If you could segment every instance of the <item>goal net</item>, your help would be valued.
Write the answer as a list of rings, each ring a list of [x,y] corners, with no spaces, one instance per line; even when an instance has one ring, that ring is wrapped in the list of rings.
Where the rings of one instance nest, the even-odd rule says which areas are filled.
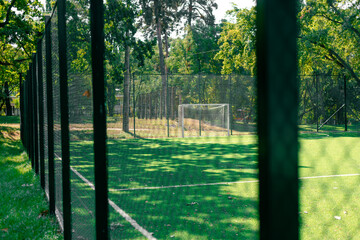
[[[230,123],[229,118],[229,104],[183,104],[178,106],[179,118],[179,137],[186,137],[209,136],[229,136],[229,127]]]

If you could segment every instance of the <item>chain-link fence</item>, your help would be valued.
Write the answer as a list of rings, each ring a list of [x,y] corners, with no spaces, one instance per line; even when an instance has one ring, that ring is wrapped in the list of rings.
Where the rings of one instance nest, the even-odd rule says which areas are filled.
[[[356,96],[358,91],[351,78],[346,77],[346,75],[325,75],[315,74],[311,76],[300,76],[301,88],[300,87],[299,119],[300,131],[334,132],[337,131],[359,131],[359,102]]]
[[[56,215],[66,239],[256,239],[260,238],[283,239],[302,239],[355,239],[359,237],[357,213],[359,209],[357,184],[360,174],[357,154],[359,133],[357,128],[359,117],[358,88],[355,81],[346,75],[332,76],[318,74],[297,77],[295,30],[293,18],[288,19],[282,13],[295,11],[295,4],[279,5],[271,11],[276,24],[269,25],[271,17],[263,12],[265,4],[258,7],[259,15],[267,17],[258,21],[259,33],[271,32],[258,36],[258,76],[197,74],[193,75],[169,74],[165,75],[147,74],[122,75],[122,84],[113,81],[107,71],[121,68],[122,64],[108,57],[104,50],[102,1],[58,1],[51,16],[46,19],[46,30],[37,47],[21,90],[21,120],[22,138],[34,170],[39,176],[49,201],[50,213]],[[272,43],[280,54],[271,51],[267,41]]]
[[[123,85],[108,85],[108,94],[108,134],[109,138],[128,137],[160,138],[171,137],[223,136],[230,135],[256,134],[256,106],[255,77],[240,75],[212,75],[206,74],[184,75],[169,74],[165,76],[159,75],[134,75],[130,76],[129,90],[125,93]],[[124,127],[124,118],[128,118],[128,131],[134,135],[125,136],[121,133]],[[125,101],[126,97],[130,99],[127,107]],[[128,107],[129,116],[123,113]],[[219,123],[221,115],[223,123]],[[162,82],[164,78],[165,82],[164,87]]]

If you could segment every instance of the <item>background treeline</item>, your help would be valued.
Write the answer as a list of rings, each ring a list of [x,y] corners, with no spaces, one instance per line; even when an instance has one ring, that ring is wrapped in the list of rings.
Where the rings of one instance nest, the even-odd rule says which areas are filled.
[[[131,75],[159,74],[161,78],[146,78],[141,84],[142,91],[149,92],[157,91],[159,98],[160,115],[166,115],[166,97],[173,88],[167,85],[178,86],[183,82],[168,82],[167,74],[204,74],[219,75],[223,74],[254,75],[256,71],[255,34],[256,9],[238,9],[235,4],[232,10],[228,12],[229,18],[216,23],[213,11],[218,7],[214,0],[106,0],[105,5],[106,76],[109,113],[113,112],[116,88],[120,88],[123,96],[123,127],[127,132],[130,109],[130,79]],[[360,67],[360,1],[346,0],[299,1],[299,11],[298,15],[299,29],[298,45],[299,75],[344,76],[344,78],[322,77],[321,87],[315,78],[300,77],[302,99],[309,99],[300,106],[302,118],[315,107],[314,96],[320,91],[325,92],[323,102],[329,102],[327,109],[335,109],[339,107],[339,93],[345,77],[349,91],[348,101],[353,105],[352,111],[356,114],[360,81],[359,77]],[[42,10],[39,2],[29,3],[25,0],[0,1],[0,23],[2,55],[0,61],[0,105],[5,104],[8,94],[18,91],[20,75],[25,73],[28,62],[44,27],[41,15]],[[82,76],[89,76],[90,67],[89,10],[89,0],[73,0],[67,2],[68,34],[73,43],[69,47],[69,64],[73,75]],[[91,81],[89,77],[84,77],[84,81]],[[245,92],[254,93],[250,88]],[[313,91],[318,86],[318,92]],[[46,9],[50,9],[50,2]],[[152,79],[157,79],[153,84]]]

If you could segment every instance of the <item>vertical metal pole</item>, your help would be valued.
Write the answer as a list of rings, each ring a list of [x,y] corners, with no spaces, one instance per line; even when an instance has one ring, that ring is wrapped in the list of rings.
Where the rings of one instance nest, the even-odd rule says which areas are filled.
[[[133,72],[133,117],[134,133],[134,139],[136,135],[136,124],[135,115],[136,111],[135,110],[136,106],[135,97],[135,75]]]
[[[345,131],[348,131],[347,118],[347,89],[346,76],[345,73],[343,77],[344,85],[344,102],[345,106],[344,111],[344,116],[345,120],[344,118],[345,124]]]
[[[232,80],[232,76],[230,73],[229,78],[229,113],[228,117],[230,118],[230,123],[229,121],[230,127],[230,135],[233,135],[233,122],[232,105],[232,82],[231,84]]]
[[[257,64],[258,115],[259,157],[259,183],[260,239],[294,240],[299,239],[298,182],[298,135],[297,131],[298,111],[297,50],[296,40],[297,36],[297,21],[296,16],[297,1],[293,0],[286,1],[278,0],[257,0],[257,40],[256,44]]]
[[[104,19],[103,0],[90,0],[91,25],[92,69],[93,86],[94,126],[94,137],[95,177],[95,201],[96,205],[95,209],[96,223],[96,239],[103,240],[109,239],[108,220],[108,186],[107,165],[106,142],[106,119],[105,96],[104,64]]]
[[[184,105],[180,105],[181,112],[182,126],[182,136],[184,139]]]
[[[49,206],[50,214],[55,215],[55,179],[54,156],[54,131],[53,126],[54,128],[53,117],[53,93],[52,62],[52,50],[51,27],[51,18],[47,16],[46,20],[47,24],[45,29],[46,51],[46,85],[47,99],[48,127],[47,132],[48,130],[48,170],[49,174],[48,178],[49,184]]]
[[[166,114],[167,122],[167,137],[170,137],[169,126],[170,128],[169,123],[169,93],[168,78],[168,73],[166,76],[166,89],[167,87],[166,94],[166,104],[167,112],[166,110],[167,116]]]
[[[22,73],[19,74],[19,78],[20,96],[20,136],[22,144],[24,145],[24,90],[22,78]]]
[[[230,123],[230,108],[229,110],[230,106],[228,103],[227,108],[227,109],[226,113],[228,117],[227,118],[227,135],[230,136],[230,129],[229,131]]]
[[[31,160],[31,166],[33,170],[34,168],[33,148],[33,115],[32,92],[32,81],[33,71],[32,63],[29,64],[29,69],[28,73],[29,73],[27,86],[27,90],[28,96],[27,95],[28,103],[28,107],[27,112],[28,110],[28,116],[29,120],[28,123],[28,127],[27,131],[29,131],[28,136],[27,143],[28,153]]]
[[[44,98],[43,89],[43,56],[42,41],[44,40],[42,40],[38,42],[37,51],[37,59],[38,69],[37,67],[38,73],[38,96],[39,128],[39,146],[40,178],[40,183],[42,188],[45,189],[45,171],[44,166],[45,168],[44,155],[45,155],[44,148],[44,101],[43,96]]]
[[[35,143],[35,139],[34,137],[35,133],[34,124],[35,126],[34,117],[34,113],[35,115],[34,108],[34,92],[33,88],[34,82],[34,69],[33,65],[35,64],[32,60],[31,67],[31,71],[30,69],[31,74],[30,79],[31,79],[29,88],[30,94],[30,110],[31,124],[30,129],[31,127],[31,132],[29,141],[30,143],[30,154],[32,162],[32,167],[34,171],[35,169],[35,146],[34,148]]]
[[[58,0],[58,30],[59,52],[59,65],[60,87],[60,100],[61,122],[61,136],[62,168],[62,176],[63,198],[63,208],[64,230],[64,239],[66,240],[71,239],[72,235],[71,222],[71,199],[70,176],[70,161],[69,138],[69,121],[68,98],[68,87],[67,64],[67,46],[66,23],[66,4],[65,0]]]
[[[316,105],[316,114],[317,128],[316,128],[318,133],[319,131],[319,79],[317,74],[315,74],[315,78],[316,90],[316,102],[317,100]]]
[[[201,126],[202,112],[201,105],[200,105],[202,101],[201,99],[200,86],[200,79],[201,77],[199,72],[198,77],[198,91],[199,103],[198,108],[199,106],[199,136],[201,136],[202,135]]]
[[[39,141],[38,130],[38,100],[37,102],[38,97],[37,88],[38,82],[37,69],[38,65],[37,60],[37,54],[33,54],[33,80],[32,84],[33,94],[33,120],[34,118],[33,127],[34,131],[33,133],[34,145],[33,143],[34,151],[34,160],[35,172],[38,176],[39,172],[39,144],[38,139]]]

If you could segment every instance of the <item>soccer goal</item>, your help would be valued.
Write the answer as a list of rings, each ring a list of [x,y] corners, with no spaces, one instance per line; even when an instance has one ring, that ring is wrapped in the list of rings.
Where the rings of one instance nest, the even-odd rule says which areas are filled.
[[[179,132],[179,136],[184,137],[209,136],[229,136],[229,128],[230,124],[229,115],[229,104],[183,104],[178,107]]]

